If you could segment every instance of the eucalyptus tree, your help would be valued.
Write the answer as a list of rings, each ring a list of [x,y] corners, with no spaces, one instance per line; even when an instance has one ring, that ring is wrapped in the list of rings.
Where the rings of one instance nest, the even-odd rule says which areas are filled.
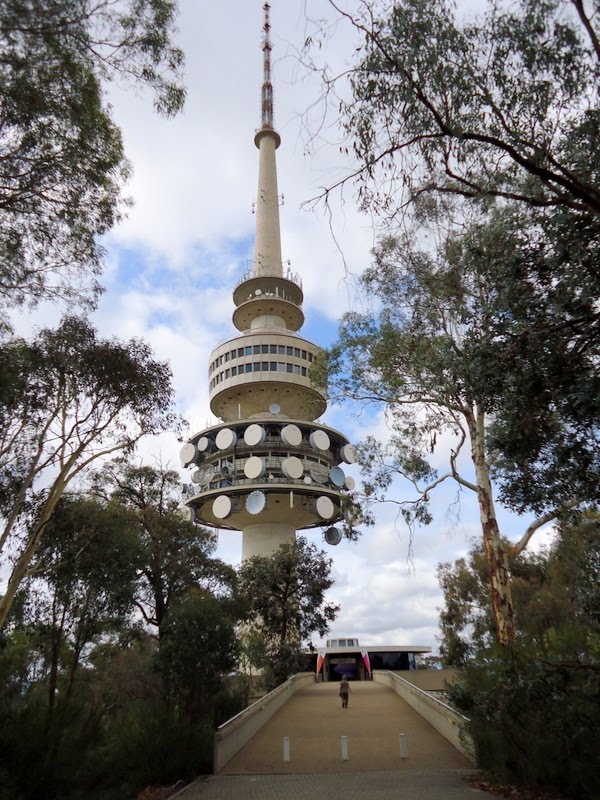
[[[409,520],[431,521],[426,499],[440,480],[452,479],[477,495],[492,584],[492,598],[500,642],[509,642],[514,634],[509,566],[538,528],[580,502],[596,502],[599,471],[598,348],[600,344],[598,245],[600,238],[600,169],[598,93],[600,50],[597,13],[586,0],[520,0],[516,3],[489,2],[479,16],[461,11],[445,0],[400,0],[391,4],[368,0],[351,6],[332,0],[330,5],[356,28],[363,40],[346,73],[351,86],[338,105],[346,145],[358,163],[340,183],[356,179],[361,206],[371,211],[386,233],[362,285],[371,290],[382,313],[346,316],[330,366],[341,393],[386,404],[395,433],[388,448],[369,442],[364,462],[372,477],[366,489],[393,502],[390,477],[396,469],[416,483],[415,501],[397,500]],[[494,507],[499,498],[517,512],[533,512],[537,518],[516,543],[503,544]],[[435,475],[425,457],[444,431],[457,434],[446,475]],[[460,458],[469,446],[473,474],[461,475]],[[433,255],[432,227],[443,244]],[[328,90],[335,91],[337,79],[326,76]]]
[[[374,264],[365,272],[361,283],[374,302],[373,312],[346,314],[342,321],[339,339],[328,355],[329,384],[335,394],[365,403],[372,402],[385,407],[392,434],[387,444],[369,438],[363,443],[361,459],[366,478],[364,490],[368,500],[395,503],[408,523],[431,523],[430,494],[443,482],[451,482],[476,497],[481,523],[482,542],[488,563],[492,607],[499,641],[506,645],[514,639],[515,627],[511,583],[511,563],[528,545],[536,531],[566,511],[597,496],[596,480],[576,473],[569,461],[556,465],[553,460],[512,464],[507,446],[502,454],[492,447],[494,425],[498,425],[497,411],[508,405],[527,409],[526,376],[533,385],[538,379],[538,365],[532,359],[515,367],[520,351],[511,352],[510,344],[517,344],[516,332],[505,325],[508,310],[502,290],[502,270],[510,258],[502,216],[492,224],[474,225],[460,235],[445,239],[435,253],[420,250],[409,237],[384,240],[376,250]],[[553,439],[548,433],[544,439],[549,451],[566,441],[572,459],[586,452],[597,476],[599,466],[594,440],[585,442],[584,430],[590,431],[589,419],[581,426],[581,440],[569,443],[570,419],[555,408]],[[496,506],[499,499],[517,510],[537,510],[537,518],[523,529],[517,541],[509,542],[502,536]],[[582,351],[577,355],[570,352],[564,378],[578,374],[581,385],[597,385],[596,365],[593,353]],[[557,366],[565,342],[560,337],[556,343],[547,337],[546,350],[539,358]],[[450,437],[446,470],[438,471],[431,466],[430,457]],[[539,443],[538,431],[526,424],[516,427],[523,453],[526,441]],[[396,475],[409,481],[400,489],[391,486]],[[539,483],[530,486],[527,478],[533,475]],[[516,247],[519,237],[508,227]]]
[[[256,661],[255,665],[271,671],[276,685],[283,682],[302,665],[302,648],[314,632],[324,638],[340,607],[326,601],[326,592],[333,584],[331,573],[332,560],[300,536],[293,545],[283,545],[271,556],[256,556],[245,561],[240,570],[240,593],[248,604],[246,637],[253,642]]]
[[[549,547],[539,552],[523,552],[512,564],[513,585],[518,607],[518,631],[522,651],[527,651],[530,658],[549,658],[575,668],[595,664],[599,660],[594,638],[600,633],[600,525],[597,512],[581,513],[559,522],[555,539]],[[490,608],[486,558],[481,544],[477,543],[470,550],[467,556],[438,566],[438,578],[445,598],[440,617],[442,634],[440,651],[447,664],[463,666],[475,657],[489,649],[494,636],[494,623]]]
[[[142,436],[175,427],[178,421],[171,408],[172,400],[171,374],[169,366],[154,359],[148,346],[137,340],[122,342],[115,339],[101,339],[89,322],[67,316],[56,330],[42,330],[32,342],[14,339],[0,348],[0,360],[10,373],[9,380],[2,384],[0,394],[0,511],[2,515],[0,554],[6,556],[9,546],[16,555],[5,594],[0,600],[0,627],[3,625],[19,585],[27,573],[30,563],[47,525],[63,493],[79,475],[97,460],[121,451],[130,452]]]
[[[223,602],[223,607],[233,609],[234,601],[232,595],[235,585],[235,570],[215,557],[216,539],[214,532],[190,521],[181,509],[180,476],[176,472],[163,467],[138,464],[127,458],[120,458],[107,463],[95,473],[91,482],[92,496],[120,505],[130,513],[130,523],[138,544],[137,577],[134,597],[136,606],[148,626],[160,636],[171,609],[185,598],[191,590],[201,590]]]
[[[479,766],[506,783],[543,787],[566,797],[596,798],[600,787],[599,758],[596,737],[599,721],[598,687],[600,618],[600,542],[597,512],[572,515],[558,524],[552,546],[537,553],[522,553],[512,564],[514,590],[518,606],[517,639],[510,653],[499,652],[493,643],[493,621],[489,612],[489,587],[486,580],[486,560],[480,545],[473,547],[466,558],[440,566],[439,575],[443,593],[441,652],[447,661],[462,667],[463,681],[449,691],[452,702],[470,718],[469,726],[478,754]]]
[[[339,102],[340,121],[358,164],[351,176],[358,179],[363,205],[392,216],[423,196],[452,196],[478,200],[494,198],[516,200],[541,208],[561,207],[580,213],[600,214],[600,187],[586,154],[598,148],[598,82],[600,63],[600,33],[594,3],[583,0],[519,0],[515,3],[487,2],[479,15],[461,11],[448,0],[402,0],[392,3],[364,0],[351,6],[337,0],[330,0],[331,7],[357,29],[362,43],[340,81],[349,77],[350,89]],[[336,78],[326,74],[326,85],[335,92]],[[568,142],[579,141],[579,153],[574,154]]]
[[[32,561],[28,579],[23,584],[19,626],[39,631],[38,642],[44,644],[48,695],[50,712],[54,707],[59,679],[61,696],[69,700],[84,651],[97,644],[105,637],[117,636],[132,625],[139,548],[131,524],[131,516],[118,504],[102,504],[91,499],[63,496],[55,508]]]
[[[0,6],[0,302],[4,309],[25,302],[62,298],[92,301],[99,288],[96,278],[101,270],[103,250],[99,237],[110,229],[123,213],[122,186],[129,172],[121,135],[105,95],[109,81],[137,89],[147,87],[154,93],[156,111],[169,116],[181,110],[185,93],[180,81],[183,53],[173,42],[177,5],[171,0],[126,0],[117,4],[111,0],[5,0]]]

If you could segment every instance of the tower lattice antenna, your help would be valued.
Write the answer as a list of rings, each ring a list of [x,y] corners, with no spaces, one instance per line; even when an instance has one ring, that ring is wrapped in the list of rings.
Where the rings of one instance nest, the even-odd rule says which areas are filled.
[[[273,90],[271,80],[271,59],[270,24],[269,18],[270,6],[268,2],[265,2],[263,7],[265,20],[263,28],[264,32],[263,47],[264,69],[264,75],[262,87],[262,128],[273,128]]]

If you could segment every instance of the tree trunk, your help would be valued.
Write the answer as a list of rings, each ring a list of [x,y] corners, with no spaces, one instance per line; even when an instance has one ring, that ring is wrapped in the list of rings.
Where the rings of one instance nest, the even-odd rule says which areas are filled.
[[[15,596],[22,581],[27,574],[27,570],[47,524],[65,488],[65,481],[62,473],[56,480],[42,508],[37,525],[27,541],[26,546],[17,560],[10,576],[5,594],[0,599],[0,631],[3,627]]]
[[[509,562],[509,554],[502,542],[495,512],[489,466],[485,454],[485,413],[477,409],[474,416],[468,419],[471,438],[472,456],[476,471],[477,491],[484,546],[488,562],[492,603],[498,641],[502,646],[508,646],[514,641],[515,631],[514,609],[511,592]]]

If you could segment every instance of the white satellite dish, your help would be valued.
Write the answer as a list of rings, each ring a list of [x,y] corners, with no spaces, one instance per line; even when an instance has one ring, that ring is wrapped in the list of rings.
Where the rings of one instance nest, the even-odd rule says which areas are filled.
[[[345,444],[340,450],[340,456],[343,461],[348,464],[352,464],[356,462],[356,448],[350,444]]]
[[[302,433],[299,427],[293,424],[291,424],[283,427],[280,434],[282,442],[290,447],[297,447],[301,445],[302,441]]]
[[[332,483],[336,486],[340,488],[344,486],[346,476],[344,472],[340,467],[335,466],[330,469],[329,473],[329,477]]]
[[[232,513],[232,501],[227,495],[220,495],[213,501],[212,508],[213,515],[218,519],[225,519]]]
[[[312,478],[308,475],[306,476],[305,476],[303,480],[305,484],[309,485],[312,484]]]
[[[187,506],[184,511],[185,511],[184,515],[190,522],[194,522],[196,518],[196,512],[194,508]]]
[[[215,469],[214,465],[205,465],[195,472],[194,472],[192,476],[192,480],[202,486],[207,486],[215,476]]]
[[[337,527],[331,527],[326,530],[324,534],[324,538],[327,544],[334,546],[339,544],[342,539],[342,533]]]
[[[197,447],[200,452],[205,452],[209,451],[211,445],[211,441],[206,437],[204,436],[199,438],[197,443]]]
[[[316,430],[311,433],[309,439],[310,443],[313,448],[317,450],[324,451],[328,450],[330,446],[330,439],[328,435],[325,431],[320,430]]]
[[[322,495],[317,498],[316,503],[316,510],[318,515],[323,519],[329,519],[333,516],[335,512],[335,508],[333,503],[329,497]]]
[[[244,443],[250,447],[256,446],[264,442],[266,438],[266,430],[260,425],[256,424],[252,424],[246,428],[244,434]]]
[[[263,476],[266,470],[266,466],[265,459],[257,456],[251,456],[246,462],[244,466],[244,473],[247,478],[251,480],[255,480]]]
[[[265,508],[266,502],[266,497],[265,493],[259,490],[255,490],[246,498],[246,508],[249,513],[253,515],[257,515]]]
[[[280,413],[281,409],[280,404],[276,403],[272,403],[269,407],[269,410],[271,414],[276,415]]]
[[[304,470],[303,462],[299,458],[292,456],[283,460],[281,466],[282,471],[285,476],[286,477],[291,480],[296,480],[302,477]]]
[[[233,448],[237,441],[237,437],[234,431],[229,428],[222,428],[217,434],[215,439],[217,447],[221,450],[225,450]]]
[[[194,462],[197,456],[198,452],[196,447],[192,442],[188,442],[181,447],[180,456],[181,462],[183,467],[187,467]]]
[[[262,295],[263,291],[259,288],[258,287],[255,291],[255,295],[258,296]]]
[[[349,491],[353,491],[355,488],[356,484],[354,479],[350,476],[346,476],[345,482],[345,486]]]

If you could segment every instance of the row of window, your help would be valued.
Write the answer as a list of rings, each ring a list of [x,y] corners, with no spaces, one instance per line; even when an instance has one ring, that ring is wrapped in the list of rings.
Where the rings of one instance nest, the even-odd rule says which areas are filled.
[[[233,349],[221,355],[212,362],[209,367],[209,376],[218,367],[232,360],[243,357],[262,354],[270,354],[285,355],[303,359],[313,363],[314,358],[313,354],[309,351],[299,348],[290,346],[273,344],[257,344]]]
[[[273,371],[301,375],[304,377],[308,377],[308,371],[306,367],[301,367],[300,365],[283,362],[269,362],[263,361],[237,365],[218,373],[210,382],[208,386],[212,389],[223,381],[235,376],[255,372]]]

